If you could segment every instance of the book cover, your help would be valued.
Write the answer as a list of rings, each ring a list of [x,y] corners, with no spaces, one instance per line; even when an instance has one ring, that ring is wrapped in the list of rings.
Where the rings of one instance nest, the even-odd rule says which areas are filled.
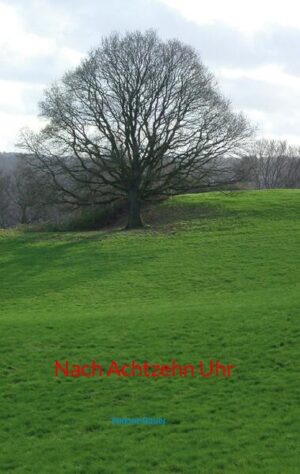
[[[266,2],[141,0],[58,1],[0,1],[0,349],[1,353],[0,404],[0,473],[115,474],[121,473],[292,474],[299,472],[299,265],[300,153],[299,8],[290,0],[283,5]]]

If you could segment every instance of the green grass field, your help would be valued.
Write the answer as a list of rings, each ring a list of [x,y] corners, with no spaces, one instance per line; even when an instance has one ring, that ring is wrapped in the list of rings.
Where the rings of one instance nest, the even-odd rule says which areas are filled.
[[[275,190],[178,196],[167,201],[157,208],[147,211],[146,219],[157,224],[142,231],[110,231],[79,233],[28,233],[13,230],[0,232],[0,274],[1,426],[0,471],[4,473],[82,473],[159,473],[250,473],[300,473],[298,408],[299,400],[299,232],[300,191],[295,190]],[[53,365],[56,359],[77,364],[89,363],[93,358],[107,368],[112,359],[124,364],[133,360],[152,363],[168,363],[173,359],[182,364],[218,359],[236,366],[230,378],[174,377],[147,378],[141,377],[79,378],[55,377]],[[165,426],[130,425],[113,425],[111,417],[163,417],[168,421]]]

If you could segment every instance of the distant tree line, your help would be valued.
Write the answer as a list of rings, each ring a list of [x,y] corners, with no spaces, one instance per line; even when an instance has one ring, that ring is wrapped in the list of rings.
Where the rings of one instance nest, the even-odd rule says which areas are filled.
[[[243,183],[250,188],[262,189],[281,188],[300,188],[300,148],[290,145],[285,141],[261,139],[256,141],[252,147],[248,150],[246,154],[236,161],[234,168],[235,176],[237,182]]]
[[[58,220],[64,213],[63,209],[56,205],[55,200],[55,190],[47,176],[35,170],[28,164],[26,155],[22,154],[4,153],[0,153],[0,227],[5,228],[14,226],[20,224],[26,224],[39,222],[49,220]]]

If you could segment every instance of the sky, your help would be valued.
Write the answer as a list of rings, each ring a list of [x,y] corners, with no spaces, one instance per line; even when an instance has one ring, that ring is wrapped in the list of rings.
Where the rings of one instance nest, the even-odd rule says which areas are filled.
[[[204,63],[215,76],[223,94],[230,99],[234,110],[243,111],[256,126],[258,137],[285,139],[300,146],[300,0],[109,0],[0,0],[0,151],[16,151],[19,132],[22,127],[29,127],[37,131],[43,124],[38,116],[38,104],[46,88],[59,79],[68,70],[76,67],[89,50],[99,45],[101,38],[117,31],[146,30],[152,27],[163,39],[176,38],[198,49]]]

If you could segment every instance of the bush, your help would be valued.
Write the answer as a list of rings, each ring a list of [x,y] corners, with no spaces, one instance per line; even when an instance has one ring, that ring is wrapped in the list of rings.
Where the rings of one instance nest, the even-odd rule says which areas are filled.
[[[123,202],[119,202],[90,208],[82,208],[73,216],[59,222],[45,222],[31,226],[27,226],[26,230],[30,231],[51,232],[61,232],[90,231],[99,230],[106,226],[113,225],[123,213],[125,207]]]

